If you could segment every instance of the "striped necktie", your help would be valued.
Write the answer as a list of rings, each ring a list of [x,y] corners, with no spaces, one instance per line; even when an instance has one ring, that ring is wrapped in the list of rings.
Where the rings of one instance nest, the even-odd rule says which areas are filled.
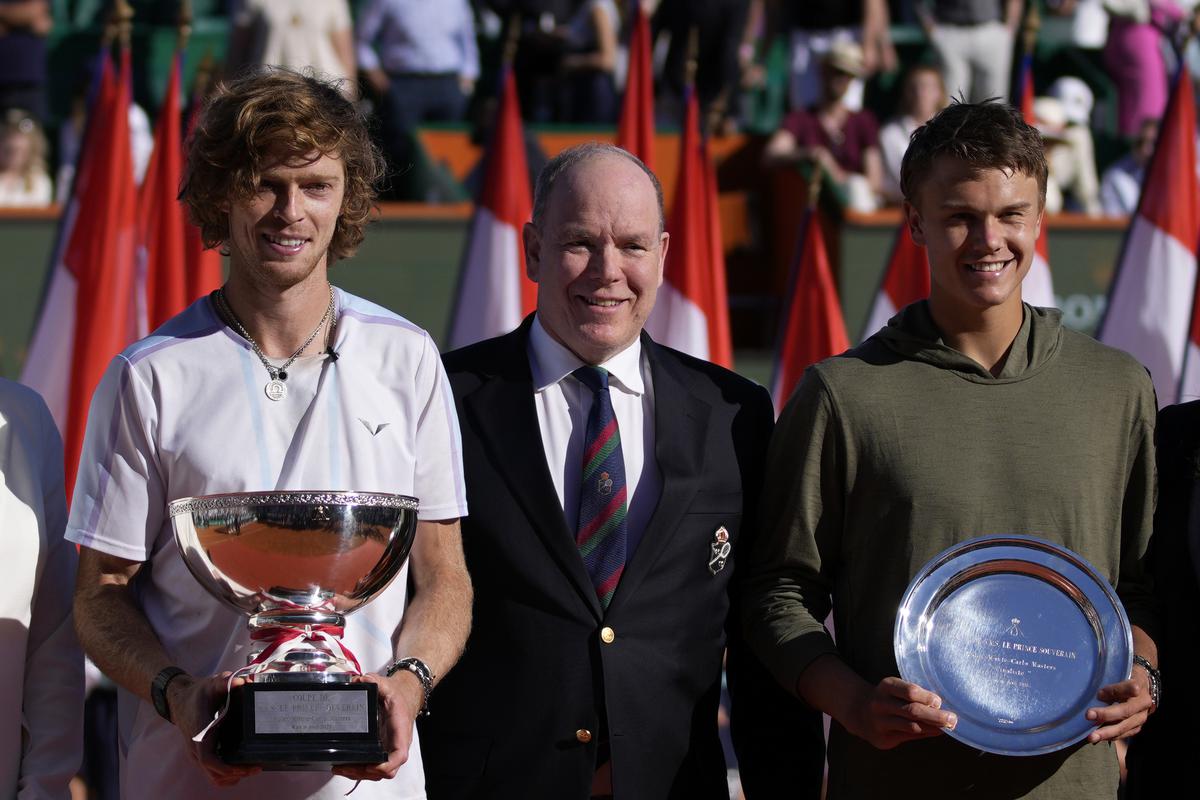
[[[622,574],[626,560],[626,521],[627,503],[625,473],[619,431],[609,392],[607,371],[600,367],[583,366],[572,374],[593,392],[593,402],[587,423],[582,471],[576,542],[602,606],[607,608]]]

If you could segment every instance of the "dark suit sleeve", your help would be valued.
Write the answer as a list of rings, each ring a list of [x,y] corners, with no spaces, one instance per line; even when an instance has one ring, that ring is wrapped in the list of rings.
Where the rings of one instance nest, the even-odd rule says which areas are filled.
[[[1200,693],[1193,674],[1200,657],[1200,588],[1197,581],[1197,566],[1189,547],[1191,505],[1200,468],[1200,401],[1162,409],[1157,426],[1158,501],[1154,519],[1154,531],[1147,556],[1161,616],[1156,641],[1163,680],[1162,705],[1132,741],[1127,759],[1128,771],[1127,796],[1133,800],[1174,796],[1194,779],[1194,760],[1200,741],[1195,721],[1200,713]]]
[[[820,715],[783,689],[751,651],[744,638],[742,627],[742,566],[752,549],[758,532],[757,516],[767,448],[774,423],[773,405],[766,390],[759,386],[752,401],[744,405],[735,424],[742,479],[744,504],[742,530],[735,556],[736,572],[732,586],[731,609],[728,627],[727,680],[731,702],[731,732],[743,789],[748,800],[785,796],[802,800],[820,797],[824,758],[823,728]]]

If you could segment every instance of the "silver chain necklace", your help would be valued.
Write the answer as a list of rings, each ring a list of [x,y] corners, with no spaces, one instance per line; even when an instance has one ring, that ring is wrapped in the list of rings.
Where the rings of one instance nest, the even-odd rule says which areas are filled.
[[[246,329],[233,311],[226,297],[224,287],[219,290],[218,297],[223,310],[238,332],[250,344],[252,349],[268,372],[270,379],[263,388],[266,396],[273,401],[281,401],[287,397],[287,370],[300,356],[332,317],[335,309],[333,288],[330,284],[329,289],[330,296],[329,303],[318,325],[299,348],[281,365],[277,367],[271,363],[259,345]]]

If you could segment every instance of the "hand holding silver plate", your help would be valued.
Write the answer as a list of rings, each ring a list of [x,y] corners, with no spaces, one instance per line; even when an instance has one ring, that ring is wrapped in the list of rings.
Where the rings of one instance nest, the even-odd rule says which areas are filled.
[[[1060,750],[1095,734],[1098,718],[1123,715],[1126,709],[1094,709],[1102,687],[1117,701],[1128,700],[1133,648],[1131,626],[1112,588],[1082,557],[1057,545],[1030,536],[992,536],[969,540],[944,551],[924,566],[912,580],[902,600],[895,627],[894,648],[901,677],[941,696],[946,709],[957,713],[958,724],[946,733],[979,750],[1007,755],[1034,755]]]

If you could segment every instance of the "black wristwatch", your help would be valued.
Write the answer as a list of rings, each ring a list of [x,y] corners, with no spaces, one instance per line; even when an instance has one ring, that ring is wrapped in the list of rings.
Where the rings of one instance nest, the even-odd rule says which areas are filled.
[[[150,693],[155,710],[165,721],[172,722],[171,715],[167,700],[166,692],[169,685],[173,679],[187,673],[182,669],[175,666],[168,666],[160,671],[152,681]]]

